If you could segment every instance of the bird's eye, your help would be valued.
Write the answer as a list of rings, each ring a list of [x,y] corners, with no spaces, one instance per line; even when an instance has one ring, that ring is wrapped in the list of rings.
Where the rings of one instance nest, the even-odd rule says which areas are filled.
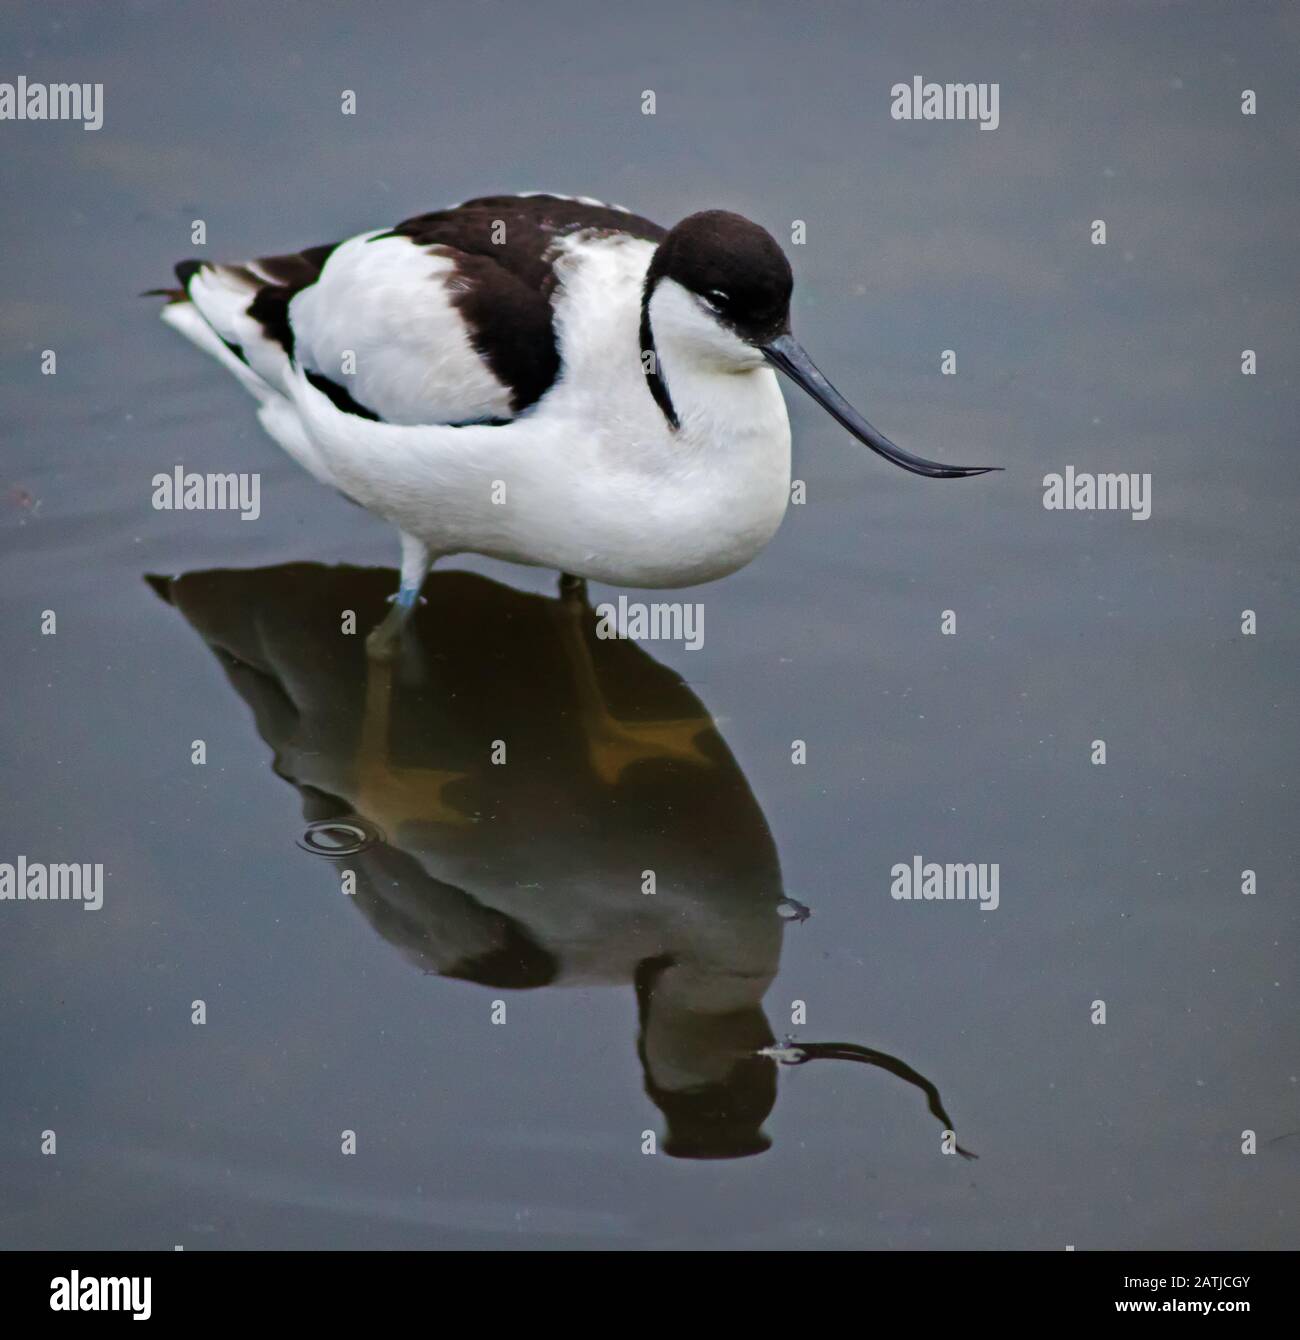
[[[709,304],[715,308],[719,308],[725,306],[730,300],[729,295],[724,291],[717,289],[706,291],[705,297]]]

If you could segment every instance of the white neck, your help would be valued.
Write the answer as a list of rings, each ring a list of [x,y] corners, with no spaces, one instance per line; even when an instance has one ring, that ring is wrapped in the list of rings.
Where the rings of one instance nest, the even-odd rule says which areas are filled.
[[[747,344],[716,319],[698,299],[671,278],[658,281],[648,305],[659,373],[667,388],[683,436],[690,441],[739,441],[788,434],[788,424],[776,377],[757,348]]]

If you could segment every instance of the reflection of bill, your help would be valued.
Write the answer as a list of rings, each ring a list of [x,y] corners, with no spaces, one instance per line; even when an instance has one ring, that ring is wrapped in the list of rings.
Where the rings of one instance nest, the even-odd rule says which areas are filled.
[[[356,875],[355,902],[377,932],[425,971],[501,989],[600,984],[631,985],[636,993],[646,1091],[669,1121],[664,1151],[682,1157],[734,1157],[760,1152],[770,1143],[761,1128],[775,1101],[777,1057],[761,1001],[777,970],[784,920],[799,906],[784,898],[778,856],[762,811],[707,711],[676,675],[629,641],[597,638],[596,617],[577,590],[555,599],[523,594],[475,575],[435,573],[400,661],[368,659],[362,638],[339,632],[348,609],[364,630],[383,605],[392,577],[384,571],[292,565],[262,570],[199,572],[170,581],[149,579],[212,647],[274,754],[274,770],[299,789],[310,825],[338,819],[370,844],[336,860]]]

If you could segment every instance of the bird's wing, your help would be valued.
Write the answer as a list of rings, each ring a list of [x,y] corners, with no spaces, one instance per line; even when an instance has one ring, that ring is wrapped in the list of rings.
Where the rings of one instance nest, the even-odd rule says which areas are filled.
[[[595,201],[547,195],[483,197],[339,243],[229,266],[187,260],[176,267],[184,294],[230,350],[271,387],[280,387],[295,363],[341,410],[395,424],[458,424],[509,421],[537,402],[558,378],[561,360],[552,320],[558,244],[576,234],[625,235],[657,242],[665,231],[649,220]]]

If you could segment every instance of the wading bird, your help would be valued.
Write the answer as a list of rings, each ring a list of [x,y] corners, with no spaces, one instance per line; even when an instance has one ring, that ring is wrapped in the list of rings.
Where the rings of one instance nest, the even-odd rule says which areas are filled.
[[[776,532],[790,497],[790,429],[774,368],[788,375],[865,445],[904,469],[937,479],[977,475],[995,467],[953,467],[915,457],[874,429],[831,385],[790,332],[791,267],[772,235],[744,217],[717,209],[693,214],[668,230],[616,206],[547,194],[484,197],[327,246],[235,264],[181,261],[163,318],[227,367],[256,396],[264,429],[314,476],[400,527],[402,576],[392,609],[370,637],[372,651],[391,651],[435,558],[464,551],[557,570],[571,577],[644,588],[680,587],[719,578],[747,564]]]

